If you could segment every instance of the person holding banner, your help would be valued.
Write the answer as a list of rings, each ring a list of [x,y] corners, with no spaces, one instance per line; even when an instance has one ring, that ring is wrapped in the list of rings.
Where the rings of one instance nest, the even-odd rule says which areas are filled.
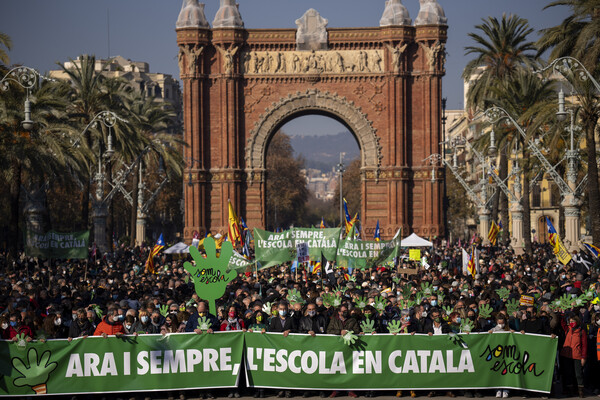
[[[575,315],[568,316],[568,325],[566,317],[561,320],[562,326],[566,334],[565,342],[560,353],[563,381],[569,394],[574,393],[575,384],[577,385],[579,397],[584,398],[583,369],[585,365],[587,356],[587,334],[581,324],[580,316]]]
[[[325,317],[319,313],[317,313],[316,304],[312,303],[309,303],[306,309],[304,316],[300,320],[299,329],[299,333],[304,333],[309,334],[314,337],[317,334],[322,334],[326,333],[327,325],[327,321]]]
[[[116,308],[109,308],[106,316],[104,316],[102,320],[97,327],[94,333],[94,336],[102,336],[105,338],[111,335],[121,336],[125,333],[122,322],[119,319]]]
[[[496,324],[493,328],[489,330],[489,333],[493,333],[500,332],[506,333],[511,332],[510,327],[509,329],[508,322],[503,314],[499,313],[496,318]],[[509,390],[498,389],[496,392],[496,398],[509,398]]]

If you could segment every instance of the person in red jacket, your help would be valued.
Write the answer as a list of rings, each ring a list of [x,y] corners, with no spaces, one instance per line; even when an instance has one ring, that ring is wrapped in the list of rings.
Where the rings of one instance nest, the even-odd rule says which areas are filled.
[[[120,336],[126,333],[125,332],[122,322],[119,319],[116,309],[111,309],[107,310],[107,314],[98,325],[94,333],[94,336],[102,336],[106,338],[109,335],[113,335]]]
[[[575,315],[568,317],[568,325],[563,318],[561,322],[566,335],[564,345],[560,352],[563,380],[565,386],[572,390],[574,389],[574,379],[577,384],[579,397],[584,397],[583,369],[587,355],[587,335],[581,324],[580,318]]]

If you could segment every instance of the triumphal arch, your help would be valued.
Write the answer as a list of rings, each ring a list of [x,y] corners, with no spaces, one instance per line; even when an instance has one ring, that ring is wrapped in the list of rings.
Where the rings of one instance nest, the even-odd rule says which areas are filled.
[[[305,114],[320,114],[336,118],[354,134],[361,151],[362,222],[366,235],[370,235],[379,219],[382,236],[390,238],[399,227],[426,237],[434,237],[443,231],[442,197],[443,169],[423,161],[432,154],[440,153],[441,131],[441,89],[444,72],[447,20],[437,0],[420,0],[420,10],[414,24],[401,0],[389,0],[381,4],[383,12],[379,27],[353,28],[329,28],[327,19],[312,8],[295,21],[296,29],[245,29],[239,6],[234,0],[223,0],[211,27],[198,0],[185,0],[176,25],[180,72],[183,83],[185,139],[189,146],[183,149],[187,167],[185,174],[185,236],[188,241],[194,230],[200,231],[226,229],[228,220],[228,199],[250,227],[264,227],[266,222],[266,154],[270,139],[281,126],[292,119]],[[373,7],[370,0],[364,7]],[[248,0],[243,6],[253,6]]]

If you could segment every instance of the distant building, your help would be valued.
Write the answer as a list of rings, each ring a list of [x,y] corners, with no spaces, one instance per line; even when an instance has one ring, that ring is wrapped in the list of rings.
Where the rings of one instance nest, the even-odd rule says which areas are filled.
[[[110,78],[121,78],[129,82],[133,88],[145,93],[149,96],[171,103],[177,112],[180,113],[182,102],[182,96],[179,82],[169,74],[155,73],[150,72],[149,64],[145,62],[132,61],[121,56],[116,56],[109,59],[96,59],[95,66],[95,71],[99,72],[103,75]],[[62,69],[49,71],[50,77],[57,79],[68,79],[67,74]],[[81,57],[72,61],[68,61],[64,63],[65,68],[71,70],[81,65]]]

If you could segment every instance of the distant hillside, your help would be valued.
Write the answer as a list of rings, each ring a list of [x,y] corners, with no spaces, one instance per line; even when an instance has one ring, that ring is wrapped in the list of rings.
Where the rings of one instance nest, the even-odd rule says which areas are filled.
[[[344,157],[344,162],[347,166],[353,160],[360,156],[360,152],[357,141],[350,132],[342,132],[335,135],[319,136],[290,136],[292,145],[297,156],[301,155],[306,159],[306,168],[311,168],[318,169],[324,172],[329,170],[339,163],[339,154],[342,152],[346,153]]]

